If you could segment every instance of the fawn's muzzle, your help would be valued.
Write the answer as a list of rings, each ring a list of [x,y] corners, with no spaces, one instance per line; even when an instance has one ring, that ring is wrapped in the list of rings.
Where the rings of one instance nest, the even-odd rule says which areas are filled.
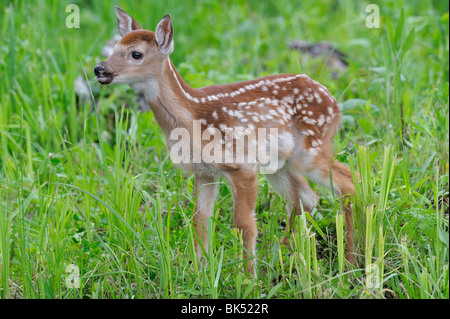
[[[113,78],[113,74],[107,71],[107,70],[106,66],[104,62],[99,63],[94,69],[94,72],[96,76],[97,81],[102,84],[108,84],[112,82]]]
[[[95,72],[96,76],[100,76],[101,74],[105,69],[103,66],[99,65],[97,65],[94,69],[94,74]]]

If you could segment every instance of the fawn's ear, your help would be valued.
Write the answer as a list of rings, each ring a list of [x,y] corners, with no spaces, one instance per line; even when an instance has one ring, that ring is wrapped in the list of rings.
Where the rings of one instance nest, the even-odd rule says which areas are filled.
[[[157,25],[155,33],[156,41],[161,52],[166,55],[170,55],[173,51],[174,46],[173,43],[173,27],[171,17],[168,13]]]
[[[120,33],[122,37],[134,30],[142,29],[142,27],[128,14],[117,6],[115,6],[115,11],[118,23],[118,28]]]

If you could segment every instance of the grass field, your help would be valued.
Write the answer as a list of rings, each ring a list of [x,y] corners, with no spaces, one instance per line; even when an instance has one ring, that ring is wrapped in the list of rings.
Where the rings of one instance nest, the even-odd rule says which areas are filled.
[[[449,298],[449,56],[449,18],[447,1],[374,1],[380,9],[380,28],[366,28],[366,2],[343,0],[299,1],[284,0],[224,1],[209,0],[151,1],[18,1],[0,0],[0,298],[413,298]],[[244,80],[277,73],[304,73],[326,86],[340,103],[344,122],[335,139],[336,157],[361,175],[354,206],[358,259],[358,267],[345,265],[343,217],[338,203],[329,191],[315,186],[322,199],[312,214],[300,216],[290,250],[279,243],[284,231],[285,203],[269,187],[264,178],[260,178],[258,204],[257,280],[245,273],[241,260],[242,250],[237,231],[233,227],[233,203],[229,185],[222,179],[211,223],[210,247],[207,266],[197,264],[193,242],[193,175],[171,164],[161,131],[150,112],[139,112],[137,95],[126,86],[100,86],[92,73],[104,44],[118,31],[113,6],[117,4],[150,31],[167,12],[171,14],[174,25],[175,50],[171,58],[181,75],[193,87]],[[294,39],[329,42],[347,55],[348,68],[342,72],[331,69],[322,58],[313,58],[302,52],[290,50],[288,43]],[[89,100],[77,102],[73,84],[78,75],[86,76],[97,104],[95,109]],[[80,11],[80,28],[66,28],[66,4],[78,4]]]

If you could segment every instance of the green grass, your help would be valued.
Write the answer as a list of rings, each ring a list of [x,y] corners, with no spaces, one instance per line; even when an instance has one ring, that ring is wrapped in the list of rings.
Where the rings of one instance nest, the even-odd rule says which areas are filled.
[[[449,148],[449,49],[448,4],[444,1],[380,1],[380,29],[365,28],[365,4],[357,1],[196,1],[190,0],[161,2],[91,1],[0,1],[0,210],[0,298],[449,298],[448,152]],[[315,187],[322,198],[313,213],[298,216],[290,250],[279,242],[284,233],[281,223],[286,217],[285,202],[276,196],[261,176],[257,210],[259,228],[257,281],[243,272],[242,242],[232,223],[233,200],[228,184],[221,180],[214,213],[208,224],[211,230],[207,263],[196,263],[192,214],[195,204],[192,175],[175,167],[170,161],[162,133],[151,114],[138,111],[136,94],[126,86],[99,87],[92,72],[104,43],[117,31],[113,5],[118,4],[149,30],[168,12],[172,15],[175,31],[175,50],[171,58],[186,81],[195,87],[254,78],[268,74],[301,72],[326,85],[342,106],[343,125],[335,139],[336,157],[362,176],[357,186],[354,208],[359,267],[352,268],[345,264],[345,235],[340,206],[329,191]],[[349,69],[336,74],[320,59],[312,59],[299,52],[289,50],[287,43],[292,40],[329,41],[348,55]],[[75,77],[86,72],[97,105],[94,111],[89,101],[77,105],[74,90]],[[67,3],[79,4],[81,16],[79,29],[65,28]],[[81,275],[79,288],[66,284],[68,265],[76,265]]]

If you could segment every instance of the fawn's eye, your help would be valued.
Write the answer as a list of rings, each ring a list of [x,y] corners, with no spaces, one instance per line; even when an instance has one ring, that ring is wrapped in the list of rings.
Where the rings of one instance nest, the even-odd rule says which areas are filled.
[[[132,54],[133,59],[134,59],[138,60],[142,58],[143,54],[142,53],[137,51],[133,51]]]

